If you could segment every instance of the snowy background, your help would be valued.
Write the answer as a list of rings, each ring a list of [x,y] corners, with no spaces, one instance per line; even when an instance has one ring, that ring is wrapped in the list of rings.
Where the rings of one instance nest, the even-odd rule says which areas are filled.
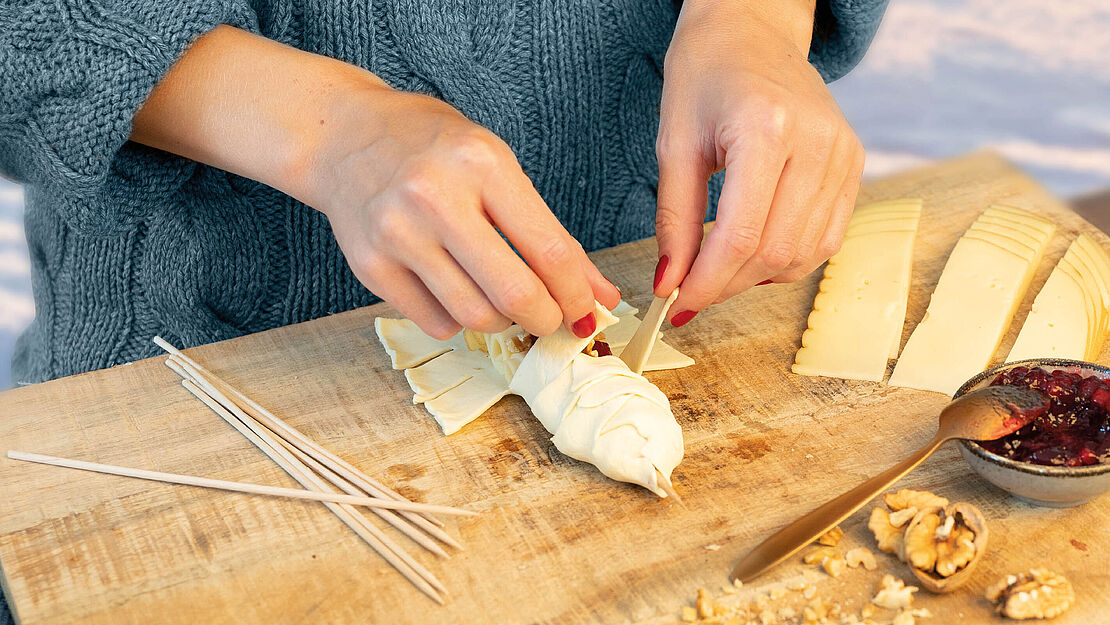
[[[1072,0],[1065,3],[1034,0],[893,0],[877,37],[866,59],[852,74],[833,85],[833,91],[868,150],[868,175],[874,176],[983,147],[994,148],[1035,175],[1060,196],[1071,197],[1110,187],[1110,3],[1105,0]],[[21,229],[22,195],[18,186],[0,179],[0,390],[10,385],[9,360],[15,338],[33,317],[27,254]]]

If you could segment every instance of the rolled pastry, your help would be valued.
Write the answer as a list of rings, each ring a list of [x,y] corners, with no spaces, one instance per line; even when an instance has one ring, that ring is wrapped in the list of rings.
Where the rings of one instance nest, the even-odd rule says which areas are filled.
[[[494,335],[466,330],[444,342],[428,337],[408,319],[375,318],[375,329],[395,369],[405,369],[405,377],[413,391],[413,403],[422,403],[448,435],[477,418],[508,393],[520,394],[552,436],[552,441],[565,455],[593,464],[612,479],[639,484],[665,498],[671,473],[683,457],[682,431],[672,415],[667,397],[642,376],[633,373],[618,357],[582,353],[602,337],[616,355],[620,353],[639,325],[635,309],[622,302],[612,313],[597,304],[595,335],[581,340],[562,328],[552,335],[535,340],[517,325]],[[645,370],[655,370],[688,366],[694,361],[658,339]]]
[[[582,352],[594,338],[579,339],[563,328],[554,334],[538,339],[524,357],[510,383],[510,390],[523,398],[546,429],[553,435],[552,441],[561,452],[576,459],[591,463],[611,479],[642,485],[661,497],[667,497],[659,479],[669,480],[672,472],[682,459],[684,449],[681,429],[671,412],[669,400],[657,387],[640,375],[634,373],[616,356],[591,356]],[[617,318],[599,304],[595,313],[599,332],[617,322]]]

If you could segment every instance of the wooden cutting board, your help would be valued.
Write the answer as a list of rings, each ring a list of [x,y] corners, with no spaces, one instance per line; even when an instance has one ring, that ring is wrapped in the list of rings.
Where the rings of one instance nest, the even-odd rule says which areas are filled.
[[[794,284],[761,286],[667,334],[669,342],[698,360],[694,367],[648,375],[668,395],[685,434],[686,457],[673,476],[687,506],[659,500],[640,488],[610,481],[588,465],[563,457],[520,399],[509,398],[454,436],[444,437],[422,407],[414,406],[401,372],[393,371],[371,328],[374,316],[395,314],[383,304],[196,349],[190,354],[322,444],[414,499],[481,510],[481,517],[446,521],[468,549],[444,561],[405,543],[453,592],[446,608],[437,606],[414,589],[320,505],[179,487],[0,460],[0,555],[5,593],[21,623],[468,623],[672,623],[702,586],[717,596],[736,557],[783,524],[907,455],[931,436],[944,396],[880,384],[795,376],[789,370],[820,276]],[[15,449],[150,469],[286,486],[296,485],[238,434],[186,393],[158,358],[0,394],[0,450]],[[953,448],[948,446],[899,484],[974,503],[990,518],[991,546],[971,584],[943,598],[920,592],[915,603],[937,616],[922,623],[985,622],[994,619],[981,591],[1003,574],[1046,565],[1072,579],[1079,601],[1058,623],[1093,623],[1104,616],[1110,589],[1110,496],[1071,509],[1038,508],[1017,501],[975,476]],[[913,195],[925,198],[905,338],[920,319],[949,250],[982,209],[995,200],[1026,206],[1061,225],[1000,354],[1006,354],[1035,294],[1075,232],[1098,232],[1013,168],[992,155],[977,155],[868,184],[860,202]],[[880,571],[853,570],[835,581],[800,561],[790,561],[741,591],[749,598],[805,578],[824,597],[858,613],[884,571],[911,580],[905,566],[880,553]],[[657,248],[650,239],[594,253],[593,258],[633,304],[646,309]],[[869,506],[849,520],[845,545],[874,545],[865,527]],[[886,623],[894,613],[878,609],[876,619]]]

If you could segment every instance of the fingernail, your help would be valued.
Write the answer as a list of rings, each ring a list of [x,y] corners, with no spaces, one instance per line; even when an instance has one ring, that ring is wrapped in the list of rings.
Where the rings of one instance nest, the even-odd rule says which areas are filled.
[[[592,312],[576,321],[572,325],[572,330],[575,335],[580,338],[587,338],[593,335],[596,329],[596,320]]]
[[[653,288],[653,290],[657,288],[661,282],[669,263],[669,255],[663,255],[659,260],[655,269]]]
[[[698,312],[690,310],[685,310],[676,314],[672,317],[670,322],[673,327],[681,327],[693,319]]]
[[[768,279],[758,283],[757,284],[756,286],[760,286],[764,285],[773,284],[773,281],[770,279]]]

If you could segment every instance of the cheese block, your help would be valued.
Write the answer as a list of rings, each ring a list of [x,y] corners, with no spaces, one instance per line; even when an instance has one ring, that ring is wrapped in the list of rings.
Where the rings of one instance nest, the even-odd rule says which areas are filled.
[[[840,251],[830,259],[825,269],[792,370],[796,374],[881,381],[885,373],[888,359],[896,356],[901,338],[909,289],[914,240],[920,213],[920,200],[898,204],[912,206],[917,213],[912,219],[886,220],[858,225],[858,218],[874,210],[865,207],[854,214]]]
[[[927,311],[909,339],[889,380],[892,385],[952,394],[969,378],[987,367],[1025,294],[1054,229],[1052,224],[1030,213],[1007,207],[1003,211],[1020,221],[1049,226],[1037,228],[1040,237],[1029,240],[1034,246],[1032,254],[1013,239],[984,230],[984,224],[976,223],[957,243],[946,264],[931,298]]]
[[[1083,288],[1088,310],[1088,339],[1083,355],[1075,358],[1090,360],[1092,350],[1100,349],[1104,339],[1104,327],[1106,323],[1106,312],[1110,303],[1104,295],[1104,287],[1101,277],[1093,264],[1083,257],[1074,241],[1072,246],[1061,260],[1058,266],[1062,271],[1073,277]]]

